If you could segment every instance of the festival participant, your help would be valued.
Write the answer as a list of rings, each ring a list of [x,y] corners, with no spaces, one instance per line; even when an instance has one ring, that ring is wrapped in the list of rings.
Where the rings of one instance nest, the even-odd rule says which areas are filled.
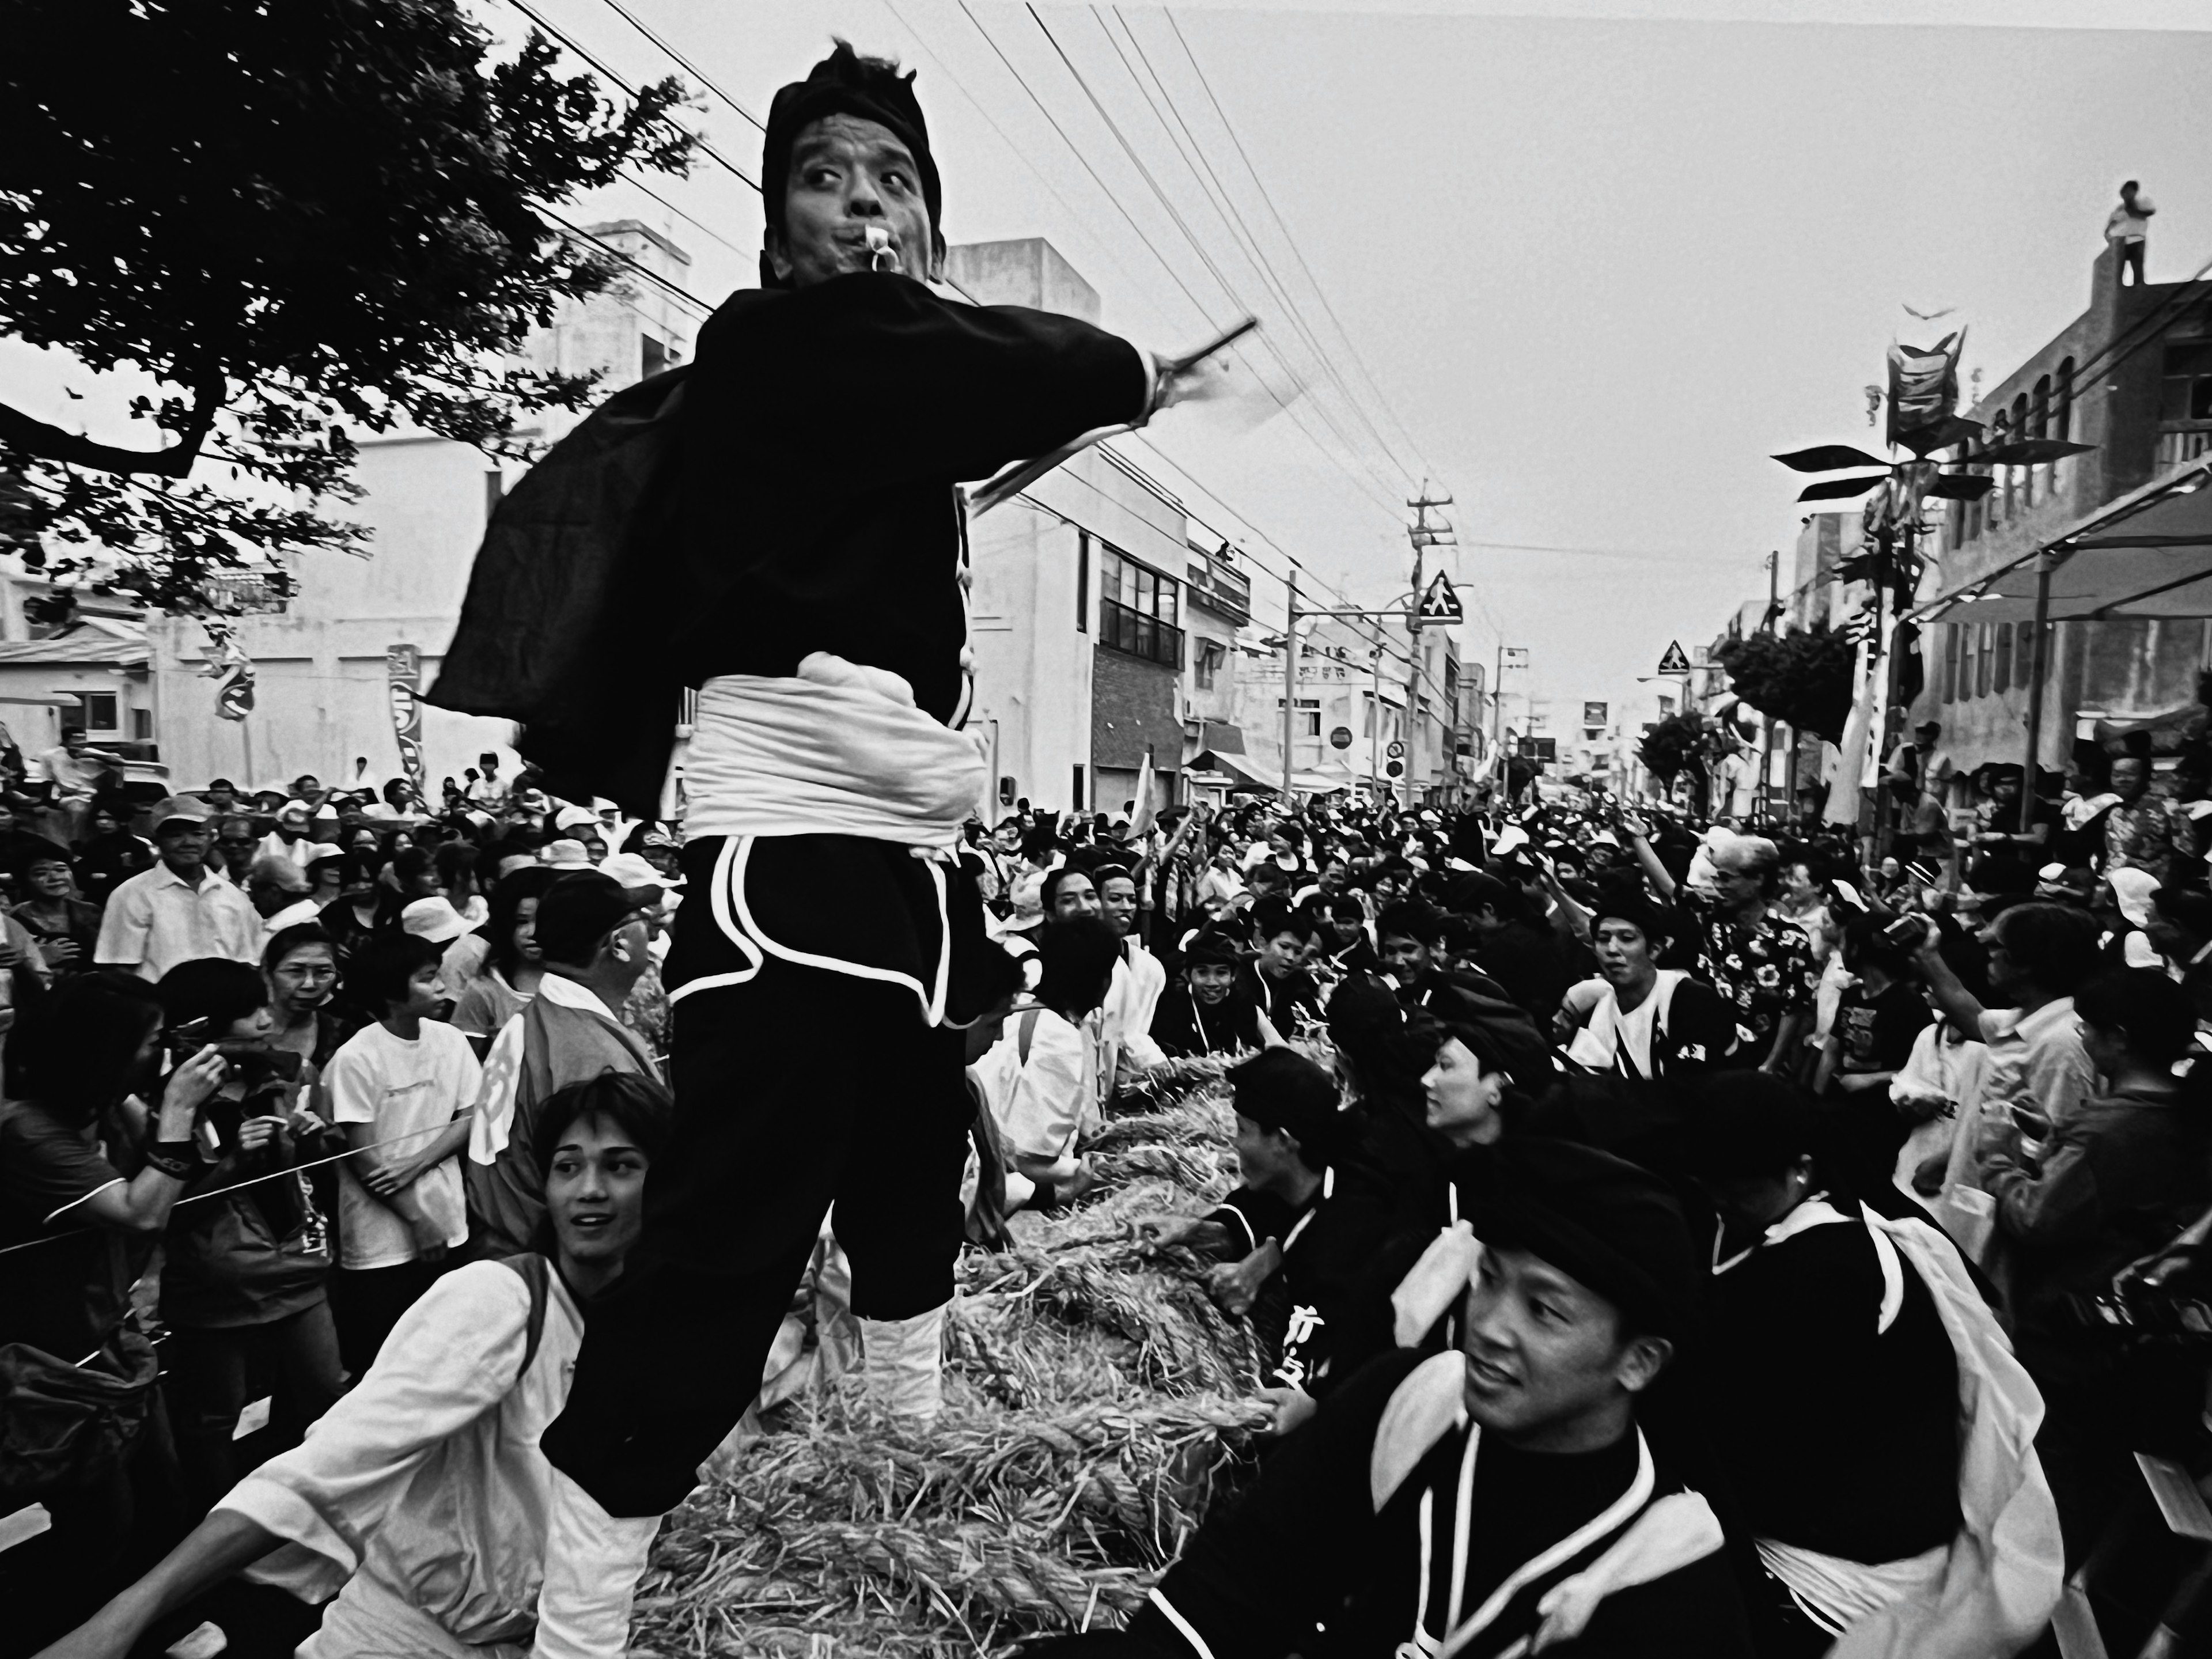
[[[1683,969],[1657,967],[1671,932],[1670,921],[1631,883],[1613,883],[1591,906],[1601,978],[1572,988],[1563,1002],[1557,1025],[1569,1060],[1588,1069],[1644,1080],[1700,1075],[1725,1059],[1737,1046],[1734,1014],[1711,988]]]
[[[1279,899],[1255,903],[1253,913],[1257,955],[1239,970],[1238,984],[1278,1032],[1293,1032],[1322,1018],[1322,1000],[1318,986],[1301,965],[1315,939],[1312,921]]]
[[[1705,1084],[1690,1121],[1690,1162],[1717,1210],[1711,1346],[1702,1378],[1714,1447],[1756,1542],[1767,1594],[1752,1610],[1763,1654],[1813,1659],[1848,1631],[1887,1630],[1893,1643],[1867,1651],[2002,1656],[2017,1651],[2041,1626],[2058,1591],[2056,1515],[2028,1440],[2041,1404],[1952,1244],[1923,1222],[1890,1223],[1828,1188],[1816,1170],[1814,1115],[1788,1082],[1759,1075],[1725,1074]]]
[[[445,1002],[434,946],[404,934],[365,945],[345,964],[349,1000],[374,1018],[333,1054],[325,1075],[331,1115],[353,1156],[339,1165],[339,1270],[331,1286],[342,1355],[349,1373],[361,1375],[403,1313],[447,1270],[448,1253],[468,1242],[469,1228],[457,1155],[468,1141],[467,1112],[477,1096],[480,1068],[465,1038],[434,1018]]]
[[[488,917],[480,928],[452,942],[441,965],[449,989],[458,998],[453,1022],[484,1048],[535,994],[544,974],[542,953],[535,939],[534,920],[545,890],[561,877],[558,872],[534,864],[501,877],[493,890]]]
[[[998,1041],[974,1067],[990,1103],[999,1139],[1008,1158],[1007,1206],[1046,1208],[1079,1196],[1093,1184],[1092,1174],[1076,1148],[1103,1124],[1103,1092],[1112,1077],[1098,1016],[1120,963],[1121,941],[1109,925],[1096,915],[1078,914],[1048,922],[1036,936],[1042,972],[1033,993],[1038,1006],[1010,1016]]]
[[[1067,921],[1085,917],[1097,917],[1102,910],[1101,900],[1089,872],[1064,864],[1044,874],[1039,893],[1046,919],[1052,921]]]
[[[2200,850],[2197,824],[2184,801],[2150,795],[2151,763],[2147,756],[2127,755],[2113,760],[2111,769],[2112,790],[2118,800],[2106,817],[2102,871],[2109,878],[2117,869],[2133,868],[2149,872],[2161,884],[2195,874]]]
[[[1164,1055],[1173,1060],[1232,1055],[1273,1045],[1282,1041],[1252,999],[1237,982],[1243,957],[1232,934],[1208,927],[1196,934],[1184,948],[1182,982],[1164,994],[1152,1032]]]
[[[1331,899],[1317,908],[1322,929],[1320,962],[1317,969],[1340,979],[1356,975],[1379,974],[1381,962],[1368,936],[1368,917],[1364,904],[1358,895],[1348,892]]]
[[[100,965],[126,968],[155,982],[179,963],[209,957],[258,963],[263,938],[259,917],[244,892],[207,867],[210,839],[205,817],[196,810],[173,805],[153,826],[161,864],[119,883],[106,902],[94,958]]]
[[[1468,1261],[1460,1352],[1387,1356],[1342,1383],[1310,1426],[1270,1456],[1242,1501],[1208,1517],[1121,1638],[1083,1641],[1179,1659],[1271,1659],[1323,1653],[1353,1659],[1445,1651],[1481,1658],[1534,1648],[1594,1659],[1662,1654],[1744,1659],[1752,1650],[1713,1510],[1661,1464],[1637,1424],[1638,1403],[1693,1330],[1702,1300],[1699,1263],[1679,1206],[1661,1182],[1632,1165],[1571,1142],[1507,1139],[1462,1196],[1486,1248]]]
[[[34,849],[16,866],[19,882],[26,896],[9,913],[35,943],[47,971],[56,979],[92,968],[102,913],[98,908],[76,896],[67,854],[48,842],[40,849]]]
[[[1138,878],[1120,866],[1109,866],[1094,872],[1104,917],[1121,939],[1120,954],[1103,1012],[1106,1075],[1115,1079],[1159,1063],[1165,1055],[1151,1034],[1152,1022],[1168,982],[1165,969],[1138,937],[1137,927],[1140,915]]]
[[[1140,1230],[1157,1244],[1184,1243],[1219,1259],[1206,1279],[1209,1293],[1231,1317],[1249,1317],[1273,1285],[1279,1284],[1288,1312],[1262,1396],[1277,1408],[1273,1432],[1285,1434],[1314,1414],[1316,1394],[1329,1376],[1335,1322],[1367,1265],[1353,1240],[1345,1236],[1331,1202],[1337,1182],[1334,1167],[1357,1136],[1358,1120],[1341,1112],[1337,1084],[1320,1066],[1286,1046],[1267,1049],[1231,1069],[1240,1185],[1203,1218],[1140,1222]]]
[[[950,858],[986,777],[965,720],[974,699],[958,484],[1107,426],[1144,422],[1192,385],[1120,338],[1063,315],[939,300],[926,280],[942,270],[941,191],[920,106],[896,70],[841,46],[810,76],[776,95],[764,135],[765,289],[739,293],[701,328],[678,416],[668,532],[626,587],[653,603],[578,617],[603,643],[562,657],[593,677],[619,663],[606,691],[562,702],[601,717],[589,734],[531,721],[532,755],[635,808],[660,791],[680,688],[699,691],[685,764],[688,885],[670,962],[679,1119],[638,1257],[586,1344],[569,1410],[547,1436],[548,1454],[591,1495],[591,1526],[637,1571],[656,1516],[680,1501],[755,1389],[799,1274],[833,1201],[868,1346],[935,1369],[962,1224],[957,1193],[969,1113],[957,1030],[995,1000],[998,974],[978,896]],[[593,1652],[618,1649],[626,1597],[605,1607]],[[484,699],[512,699],[512,652],[501,652]],[[733,1210],[731,1183],[777,1173]]]
[[[1541,1025],[1548,1025],[1559,1010],[1561,1000],[1572,977],[1563,939],[1551,926],[1531,918],[1531,908],[1520,889],[1486,872],[1467,872],[1452,877],[1448,890],[1450,911],[1470,919],[1476,934],[1479,970],[1493,979]]]
[[[537,1115],[543,1103],[563,1087],[608,1071],[639,1073],[659,1082],[661,1075],[650,1049],[621,1021],[621,1012],[650,961],[647,926],[633,896],[602,872],[556,875],[544,890],[529,926],[543,971],[535,992],[501,1026],[486,1057],[465,1165],[472,1232],[481,1252],[497,1255],[527,1248],[543,1216],[544,1200],[532,1150]]]
[[[2002,1121],[1987,1127],[1979,1150],[1980,1186],[1995,1199],[1996,1231],[2008,1247],[2013,1327],[2021,1359],[2044,1391],[2051,1409],[2038,1445],[2044,1450],[2065,1532],[2068,1561],[2077,1562],[2093,1547],[2136,1476],[2130,1453],[2154,1443],[2140,1437],[2154,1353],[2123,1364],[2118,1349],[2075,1313],[2076,1299],[2107,1291],[2120,1268],[2165,1248],[2212,1202],[2212,1125],[2208,1120],[2206,1084],[2181,1063],[2197,1048],[2195,1018],[2187,991],[2155,969],[2112,969],[2083,984],[2074,1001],[2083,1049],[2104,1084],[2045,1135]],[[2203,1396],[2203,1369],[2185,1364],[2179,1396],[2180,1421],[2197,1416]]]
[[[165,1559],[41,1659],[124,1659],[159,1619],[240,1572],[326,1606],[319,1630],[298,1649],[302,1659],[349,1659],[371,1654],[442,1659],[571,1651],[574,1636],[546,1622],[563,1597],[546,1582],[574,1548],[556,1534],[567,1512],[554,1498],[562,1480],[538,1448],[543,1430],[562,1408],[587,1317],[623,1270],[641,1225],[647,1171],[665,1146],[671,1108],[664,1091],[642,1078],[614,1074],[568,1088],[546,1103],[535,1153],[547,1198],[548,1227],[532,1254],[470,1264],[445,1277],[403,1316],[368,1372],[301,1444],[241,1480]]]
[[[1679,882],[1657,856],[1640,822],[1624,818],[1634,849],[1655,893],[1663,902],[1685,904],[1695,914],[1695,969],[1735,1009],[1739,1042],[1730,1064],[1787,1076],[1794,1073],[1812,1018],[1817,975],[1811,941],[1802,928],[1771,908],[1779,880],[1780,854],[1772,841],[1729,834],[1711,850],[1712,896],[1708,902],[1692,884]]]

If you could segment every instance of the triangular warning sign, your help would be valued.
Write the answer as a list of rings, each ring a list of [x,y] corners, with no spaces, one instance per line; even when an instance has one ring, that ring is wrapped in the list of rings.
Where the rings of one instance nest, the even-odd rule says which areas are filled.
[[[1656,672],[1660,675],[1687,674],[1691,670],[1692,665],[1679,641],[1671,641],[1662,659]]]
[[[1445,573],[1439,571],[1422,595],[1417,616],[1419,624],[1443,625],[1457,623],[1465,620],[1462,607]]]

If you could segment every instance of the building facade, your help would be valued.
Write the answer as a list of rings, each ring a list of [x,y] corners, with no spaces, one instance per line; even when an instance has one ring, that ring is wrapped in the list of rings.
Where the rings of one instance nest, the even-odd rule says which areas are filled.
[[[360,762],[371,779],[398,775],[402,763],[392,721],[388,653],[398,645],[418,653],[422,688],[431,684],[455,626],[477,545],[509,476],[476,447],[416,431],[362,435],[356,477],[366,493],[352,511],[373,532],[366,557],[318,552],[289,559],[297,591],[287,600],[252,575],[228,578],[243,608],[236,638],[255,665],[256,707],[243,721],[213,719],[215,685],[204,677],[205,631],[189,618],[156,618],[149,631],[164,757],[180,787],[221,775],[251,788],[307,774],[352,778]],[[537,368],[601,374],[600,389],[610,392],[687,358],[697,319],[681,301],[641,278],[571,305],[530,341],[526,355]],[[445,775],[459,777],[484,750],[500,751],[508,776],[515,770],[512,725],[423,706],[422,742],[430,793]],[[679,286],[690,260],[678,246],[636,221],[592,226],[592,234]],[[550,444],[582,416],[547,410],[530,436]]]
[[[2055,437],[2096,445],[2095,450],[2045,465],[1975,469],[1996,479],[1980,502],[1948,504],[1932,552],[1941,580],[1923,594],[1953,590],[2037,549],[2079,518],[2212,448],[2212,301],[2201,283],[2120,286],[2118,265],[2110,245],[2094,264],[2088,308],[1990,390],[1970,412],[1992,445],[2019,437]],[[2045,709],[2039,763],[2062,768],[2075,734],[2098,719],[2135,720],[2194,701],[2197,674],[2212,659],[2212,622],[2125,619],[2061,623],[2052,627],[2045,655]],[[1925,685],[1911,717],[1942,722],[1945,744],[1960,767],[2022,760],[2033,651],[2032,623],[1996,624],[1945,619],[1924,642]],[[1952,459],[1971,462],[1978,446],[1967,446]]]

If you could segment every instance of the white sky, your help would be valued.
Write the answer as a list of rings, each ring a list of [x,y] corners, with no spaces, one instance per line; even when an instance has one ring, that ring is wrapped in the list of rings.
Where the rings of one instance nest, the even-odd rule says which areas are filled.
[[[1551,0],[1550,4],[1224,3],[1176,8],[1196,70],[1159,6],[1039,5],[1043,20],[1270,340],[1317,390],[1254,434],[1231,438],[1171,412],[1153,440],[1253,527],[1369,601],[1403,590],[1409,559],[1396,501],[1425,469],[1455,497],[1466,654],[1489,662],[1499,635],[1531,649],[1533,689],[1559,709],[1586,697],[1626,701],[1670,638],[1709,639],[1738,600],[1764,592],[1763,556],[1795,538],[1798,479],[1765,457],[1812,441],[1869,441],[1861,386],[1881,379],[1883,347],[1971,325],[1966,363],[1997,378],[2079,313],[2117,182],[2136,176],[2160,209],[2149,242],[2152,279],[2179,280],[2212,258],[2212,0]],[[954,241],[1043,234],[1103,293],[1108,324],[1161,349],[1183,346],[1243,311],[1169,217],[1025,8],[994,0],[620,0],[756,115],[840,35],[918,69]],[[693,252],[692,289],[711,301],[751,281],[759,198],[715,167],[653,187],[736,245],[726,249],[633,191],[611,192],[586,211],[644,218]],[[1346,404],[1170,138],[1161,116],[1179,117],[1392,453]],[[672,67],[604,0],[531,1],[628,79]],[[1209,88],[1375,382],[1376,398],[1298,269],[1208,99]],[[714,98],[692,113],[724,155],[756,173],[759,133]],[[1182,491],[1194,509],[1273,563],[1275,556],[1197,489]],[[1094,180],[997,54],[1002,51],[1099,173]],[[504,0],[475,0],[484,22],[509,39],[526,24]],[[33,380],[19,353],[0,352],[0,392]],[[1173,106],[1157,113],[1138,90],[1148,59]],[[1900,303],[1960,309],[1933,326],[1907,318]]]

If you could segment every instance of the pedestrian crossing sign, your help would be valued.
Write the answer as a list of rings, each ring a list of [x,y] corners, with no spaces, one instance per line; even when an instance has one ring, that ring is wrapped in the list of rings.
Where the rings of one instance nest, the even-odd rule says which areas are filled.
[[[1686,674],[1691,672],[1692,665],[1678,641],[1670,642],[1658,665],[1656,674],[1663,676],[1668,675]]]
[[[1458,624],[1465,619],[1462,607],[1445,573],[1439,570],[1422,595],[1415,618],[1415,626]]]

